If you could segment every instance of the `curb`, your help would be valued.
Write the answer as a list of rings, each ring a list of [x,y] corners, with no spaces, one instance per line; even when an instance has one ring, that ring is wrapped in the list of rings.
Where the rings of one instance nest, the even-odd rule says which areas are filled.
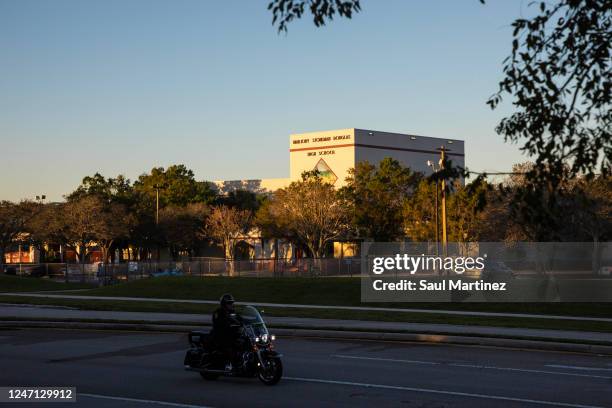
[[[535,340],[511,338],[451,335],[440,333],[406,333],[376,332],[318,329],[282,328],[272,328],[274,333],[282,337],[334,339],[424,343],[437,344],[449,344],[533,350],[541,350],[606,355],[612,355],[612,345],[606,345],[575,343],[567,343],[551,340]],[[200,326],[160,324],[91,322],[69,321],[0,321],[0,329],[45,328],[68,329],[106,330],[184,333],[193,330],[199,330],[210,326],[198,325]]]
[[[285,308],[337,310],[364,311],[402,313],[412,313],[435,314],[463,316],[488,317],[525,318],[556,320],[570,320],[585,321],[612,322],[612,318],[604,317],[539,314],[523,313],[491,312],[463,310],[428,309],[355,306],[298,304],[271,303],[267,302],[253,302],[243,301],[235,304],[240,305],[250,305],[260,307]],[[0,292],[0,296],[33,297],[54,299],[93,300],[110,300],[140,302],[181,303],[192,304],[217,305],[219,300],[180,299],[120,296],[80,295],[63,294],[67,292],[79,292],[91,289],[77,289],[75,290],[41,291],[37,292]]]

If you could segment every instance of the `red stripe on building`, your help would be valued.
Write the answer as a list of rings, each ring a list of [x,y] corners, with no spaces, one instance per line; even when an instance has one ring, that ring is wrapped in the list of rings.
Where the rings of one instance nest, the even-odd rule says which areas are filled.
[[[439,151],[431,150],[426,150],[406,148],[394,147],[390,147],[377,145],[363,144],[350,144],[332,145],[315,147],[299,148],[290,149],[290,152],[316,150],[329,149],[345,147],[361,147],[377,149],[390,150],[403,151],[420,153],[437,154],[439,153]],[[458,153],[453,153],[446,150],[446,154],[450,156],[457,156],[464,157],[464,154]]]

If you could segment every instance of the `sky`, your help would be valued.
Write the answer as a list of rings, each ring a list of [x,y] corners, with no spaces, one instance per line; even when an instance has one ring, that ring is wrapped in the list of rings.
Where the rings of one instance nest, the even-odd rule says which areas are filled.
[[[336,19],[326,27],[316,29],[309,17],[290,25],[288,34],[279,34],[272,25],[266,0],[95,0],[0,0],[0,200],[20,200],[44,194],[54,202],[77,187],[84,176],[99,172],[107,177],[123,174],[132,179],[154,167],[182,163],[193,170],[198,180],[273,178],[289,176],[289,134],[329,129],[360,128],[466,140],[466,164],[471,171],[509,171],[513,163],[526,161],[516,145],[507,144],[495,131],[496,123],[511,111],[508,103],[493,112],[485,103],[502,77],[502,62],[511,49],[511,21],[529,12],[527,0],[488,0],[485,6],[477,0],[362,0],[362,11],[351,20]]]

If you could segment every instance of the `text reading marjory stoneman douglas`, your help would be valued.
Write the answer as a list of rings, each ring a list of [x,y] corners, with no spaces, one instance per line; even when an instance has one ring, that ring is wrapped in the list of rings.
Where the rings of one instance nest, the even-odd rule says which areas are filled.
[[[386,271],[394,271],[407,272],[412,276],[418,271],[430,271],[434,270],[452,272],[459,276],[467,270],[476,270],[481,272],[484,268],[484,260],[486,254],[482,257],[445,257],[425,255],[413,256],[406,254],[397,254],[393,257],[376,257],[372,259],[372,274],[379,275]],[[464,281],[460,279],[447,279],[431,281],[427,279],[414,280],[402,279],[391,282],[386,282],[381,279],[372,281],[373,289],[377,291],[439,291],[452,290],[475,291],[506,291],[506,282],[487,282],[483,280],[471,281]]]

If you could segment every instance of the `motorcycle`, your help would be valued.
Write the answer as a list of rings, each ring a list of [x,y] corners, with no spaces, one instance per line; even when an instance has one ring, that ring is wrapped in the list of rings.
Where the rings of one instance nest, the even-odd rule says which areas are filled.
[[[189,342],[190,346],[185,355],[184,364],[186,370],[199,372],[204,380],[216,380],[219,376],[240,377],[258,377],[265,385],[274,385],[281,380],[283,369],[281,359],[282,355],[274,350],[274,344],[275,336],[269,333],[263,319],[257,309],[251,306],[246,306],[239,312],[231,316],[235,323],[231,326],[236,330],[234,361],[228,362],[228,355],[216,347],[211,334],[200,331],[193,331],[189,333]]]

